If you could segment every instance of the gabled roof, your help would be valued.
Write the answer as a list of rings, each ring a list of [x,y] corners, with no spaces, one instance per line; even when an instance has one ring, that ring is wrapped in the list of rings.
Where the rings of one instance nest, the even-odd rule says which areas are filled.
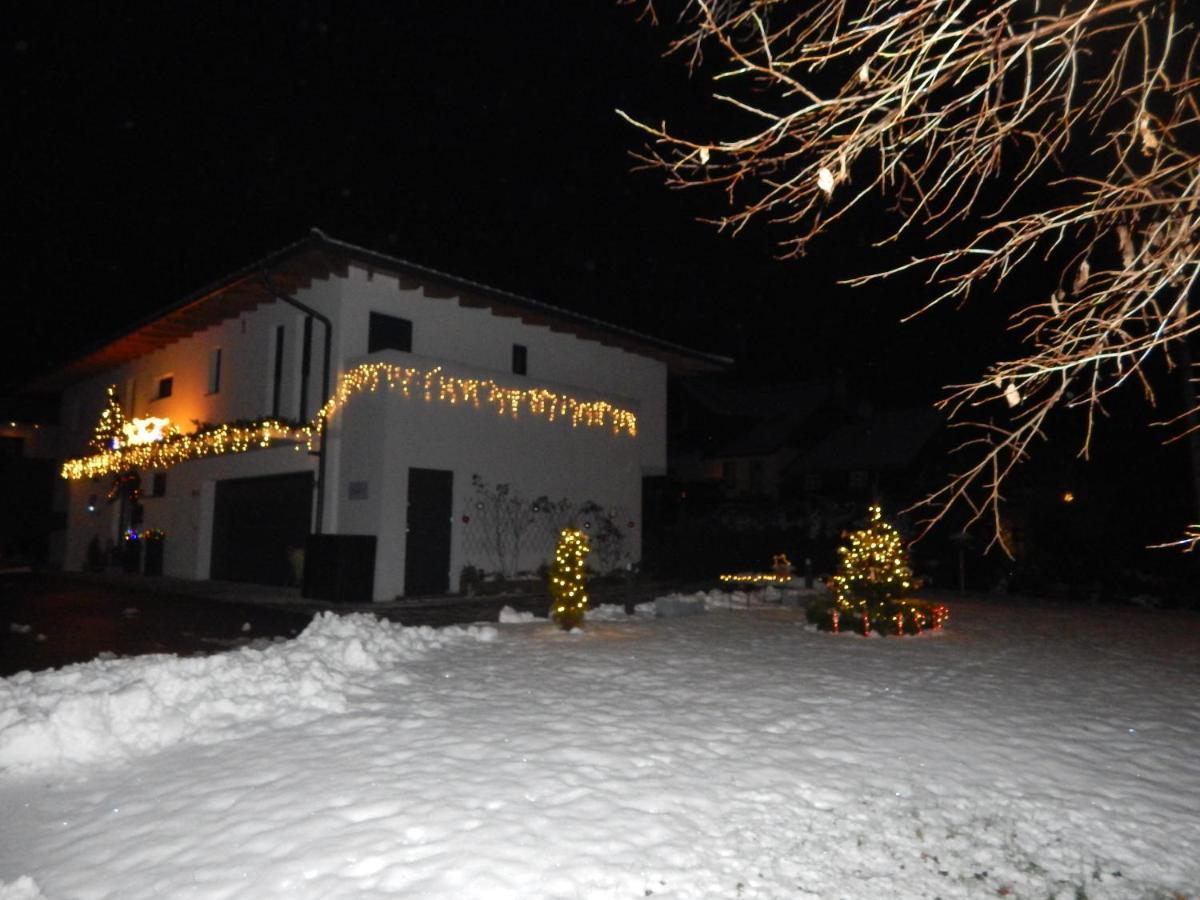
[[[902,468],[912,463],[920,452],[933,438],[944,423],[944,414],[933,408],[910,408],[880,412],[860,421],[849,423],[835,430],[792,463],[787,470],[789,475],[811,472],[862,470],[871,471]]]
[[[844,389],[837,378],[762,385],[736,384],[717,376],[679,379],[676,384],[703,411],[698,430],[704,435],[703,456],[708,459],[770,455],[784,448],[797,450],[811,442],[812,420],[819,412],[844,405]]]
[[[679,386],[690,394],[703,406],[713,413],[722,416],[761,419],[780,417],[791,417],[801,412],[808,414],[835,396],[838,389],[835,380],[816,380],[764,385],[739,385],[720,378],[688,378],[679,382]]]
[[[672,372],[682,374],[718,371],[729,367],[733,360],[702,352],[583,315],[335,239],[315,230],[308,236],[242,268],[156,312],[122,332],[103,341],[69,363],[30,382],[26,390],[55,390],[159,349],[274,300],[262,278],[266,272],[277,289],[292,295],[319,280],[346,276],[351,264],[397,278],[402,288],[420,288],[429,297],[456,301],[461,305],[489,309],[494,315],[507,316],[665,362]]]

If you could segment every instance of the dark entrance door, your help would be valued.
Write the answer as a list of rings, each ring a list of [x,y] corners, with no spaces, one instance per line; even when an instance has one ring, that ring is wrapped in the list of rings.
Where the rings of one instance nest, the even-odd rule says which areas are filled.
[[[449,586],[453,472],[442,470],[409,468],[408,493],[405,580],[405,594],[409,596],[447,593]]]
[[[293,584],[295,579],[289,558],[290,550],[304,547],[310,528],[313,485],[312,472],[303,472],[272,476],[218,481],[216,488],[210,577],[214,579],[275,585]]]

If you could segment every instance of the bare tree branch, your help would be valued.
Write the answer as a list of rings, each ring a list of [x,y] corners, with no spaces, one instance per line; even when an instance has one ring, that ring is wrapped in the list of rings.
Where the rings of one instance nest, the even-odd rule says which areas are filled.
[[[989,520],[1005,552],[999,521],[1002,485],[1045,432],[1051,412],[1082,407],[1088,422],[1079,451],[1087,457],[1095,421],[1111,393],[1132,382],[1152,406],[1156,401],[1146,363],[1158,356],[1174,369],[1173,348],[1200,329],[1200,312],[1188,301],[1200,271],[1200,170],[1195,31],[1180,0],[833,0],[817,3],[776,0],[683,0],[678,19],[685,33],[669,46],[695,70],[707,57],[720,59],[716,97],[752,124],[741,136],[689,137],[620,113],[648,136],[640,163],[661,172],[669,186],[720,188],[728,204],[714,224],[735,234],[756,219],[781,227],[781,255],[802,256],[811,241],[858,207],[881,198],[900,215],[880,242],[894,241],[909,232],[950,243],[964,221],[975,224],[974,237],[887,271],[847,279],[854,286],[910,269],[926,272],[931,295],[918,312],[993,291],[1025,266],[1058,266],[1060,287],[1048,297],[1028,300],[1010,318],[1022,354],[993,364],[974,382],[953,387],[941,404],[969,434],[961,446],[971,461],[923,501],[929,526],[962,505],[971,521]],[[1063,170],[1067,152],[1088,160],[1088,172]],[[1195,421],[1200,410],[1191,410],[1167,425]],[[1195,546],[1195,529],[1181,544]]]

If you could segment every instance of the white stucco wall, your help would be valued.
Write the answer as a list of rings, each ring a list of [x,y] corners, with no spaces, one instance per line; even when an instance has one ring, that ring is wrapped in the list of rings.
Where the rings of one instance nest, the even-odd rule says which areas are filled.
[[[619,515],[621,527],[629,531],[624,543],[629,563],[641,560],[641,493],[640,438],[615,434],[607,428],[572,427],[567,420],[550,421],[534,415],[501,416],[491,409],[454,405],[381,391],[351,402],[340,419],[342,450],[336,482],[340,494],[337,533],[378,535],[374,599],[387,600],[404,593],[405,549],[408,471],[411,467],[453,471],[453,488],[450,584],[456,590],[462,566],[471,564],[490,571],[497,565],[466,542],[467,518],[476,512],[472,476],[477,474],[491,485],[506,484],[527,503],[543,495],[553,500],[567,499],[578,505],[590,500]],[[464,377],[487,377],[496,373],[417,355],[387,352],[371,358],[424,368],[441,363],[449,373]],[[531,545],[517,562],[517,568],[531,570],[550,559]],[[366,499],[348,500],[350,482],[366,482]],[[634,399],[609,395],[603,399],[637,410]],[[527,383],[512,375],[495,379],[505,385]],[[535,385],[564,391],[565,386],[538,380]],[[598,397],[573,389],[582,400]]]
[[[337,343],[342,364],[366,354],[369,316],[371,310],[413,321],[413,353],[418,356],[456,362],[493,373],[511,374],[511,351],[514,343],[528,347],[528,379],[579,388],[603,398],[619,397],[632,398],[638,405],[641,436],[639,443],[640,463],[644,475],[661,475],[666,473],[666,398],[667,370],[663,363],[591,340],[586,340],[542,326],[524,324],[519,318],[499,316],[486,309],[461,306],[455,299],[429,298],[420,289],[402,290],[396,279],[378,273],[370,278],[364,270],[351,266],[347,279],[339,282],[342,291]]]

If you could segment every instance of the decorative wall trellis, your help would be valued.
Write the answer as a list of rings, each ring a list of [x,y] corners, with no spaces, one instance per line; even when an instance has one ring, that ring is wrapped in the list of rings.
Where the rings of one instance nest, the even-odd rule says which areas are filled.
[[[505,483],[491,485],[475,474],[470,494],[461,515],[461,537],[464,563],[486,572],[510,576],[523,572],[533,572],[551,561],[559,535],[565,527],[578,527],[589,535],[591,547],[588,567],[603,573],[615,570],[629,562],[628,536],[636,524],[627,511],[619,507],[608,508],[589,500],[578,501],[568,498],[552,500],[545,496],[527,498]]]

